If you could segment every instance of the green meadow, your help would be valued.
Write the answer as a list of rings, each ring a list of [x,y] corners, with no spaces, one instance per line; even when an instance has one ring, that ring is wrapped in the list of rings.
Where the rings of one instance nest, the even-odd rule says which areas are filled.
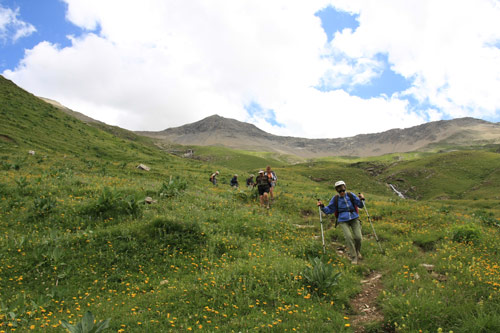
[[[88,321],[88,311],[111,332],[242,332],[253,331],[288,332],[351,332],[363,328],[367,332],[500,332],[500,160],[499,147],[478,147],[466,150],[413,153],[366,158],[333,158],[299,161],[291,157],[213,147],[176,147],[180,149],[195,148],[195,158],[185,158],[165,152],[148,139],[112,126],[86,124],[45,103],[0,76],[0,332],[64,332],[73,325]],[[337,252],[344,240],[340,228],[334,228],[334,218],[323,216],[326,250],[324,254],[316,198],[328,201],[333,194],[332,182],[343,178],[350,191],[365,193],[367,208],[379,239],[378,245],[364,210],[360,211],[363,227],[363,260],[355,266]],[[275,200],[269,210],[259,207],[257,192],[244,186],[246,176],[271,164],[279,177]],[[381,289],[373,304],[384,319],[355,321],[362,313],[351,304],[364,289],[364,280],[373,272],[381,275]],[[240,188],[235,190],[227,184],[234,173],[239,174]],[[392,183],[409,198],[400,200],[386,184]],[[219,185],[214,187],[208,179],[213,171],[220,170]],[[149,172],[135,167],[141,163],[151,168]],[[145,197],[152,197],[153,203],[145,203]]]

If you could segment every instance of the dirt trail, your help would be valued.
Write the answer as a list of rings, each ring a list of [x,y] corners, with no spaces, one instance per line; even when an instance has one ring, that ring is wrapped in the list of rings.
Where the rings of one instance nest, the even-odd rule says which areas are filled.
[[[354,332],[359,333],[365,332],[364,325],[371,322],[382,322],[384,318],[380,310],[376,304],[376,299],[383,289],[381,279],[382,275],[378,272],[372,272],[366,279],[361,281],[363,286],[362,290],[350,303],[352,308],[356,314],[350,316],[350,321]]]

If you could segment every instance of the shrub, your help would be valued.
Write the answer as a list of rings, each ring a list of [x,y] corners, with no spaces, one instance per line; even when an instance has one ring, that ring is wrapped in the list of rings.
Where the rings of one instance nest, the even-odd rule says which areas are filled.
[[[478,210],[473,213],[474,218],[475,217],[481,222],[489,226],[495,226],[500,227],[500,222],[495,218],[493,213],[491,212],[487,212],[483,210]]]
[[[474,242],[478,240],[480,236],[480,231],[476,226],[470,225],[464,225],[462,226],[458,226],[452,229],[452,240],[458,242]]]
[[[340,272],[335,273],[334,269],[332,265],[325,264],[320,258],[316,257],[310,260],[310,266],[307,266],[301,274],[304,278],[304,283],[310,288],[312,292],[316,292],[319,295],[326,293],[334,286],[338,284],[338,280],[341,275]]]
[[[137,216],[142,212],[142,208],[141,203],[143,203],[143,200],[139,198],[139,196],[135,194],[134,194],[126,196],[122,200],[122,204],[126,213],[130,215]]]
[[[129,215],[138,216],[142,211],[142,207],[140,204],[142,201],[137,194],[133,194],[125,196],[117,191],[106,187],[104,187],[99,197],[83,209],[83,214],[98,218],[104,218],[115,217],[121,215]]]
[[[182,179],[177,176],[173,179],[171,175],[169,182],[167,183],[164,182],[158,192],[159,197],[165,197],[169,198],[177,196],[183,191],[187,188],[187,182],[183,179]]]

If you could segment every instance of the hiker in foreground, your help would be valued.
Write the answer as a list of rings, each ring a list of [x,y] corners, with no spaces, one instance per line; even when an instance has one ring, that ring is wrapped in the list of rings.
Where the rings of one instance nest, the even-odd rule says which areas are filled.
[[[217,181],[216,177],[219,175],[219,171],[217,171],[212,174],[211,175],[209,180],[211,181],[214,186],[217,185]]]
[[[264,203],[268,209],[269,207],[269,194],[271,185],[269,179],[265,174],[263,170],[260,170],[258,175],[256,179],[256,185],[257,185],[260,198],[260,203],[261,207],[264,207]]]
[[[317,204],[325,214],[335,214],[338,224],[341,226],[352,263],[356,264],[363,258],[360,252],[362,239],[361,224],[359,220],[358,206],[360,208],[364,207],[364,196],[360,193],[358,198],[353,192],[346,192],[346,185],[344,181],[337,181],[335,184],[335,189],[338,194],[333,197],[327,207],[319,199]]]
[[[266,169],[265,176],[267,176],[270,182],[270,198],[272,202],[274,199],[274,188],[276,185],[277,181],[277,177],[274,171],[272,171],[270,166],[267,166]]]

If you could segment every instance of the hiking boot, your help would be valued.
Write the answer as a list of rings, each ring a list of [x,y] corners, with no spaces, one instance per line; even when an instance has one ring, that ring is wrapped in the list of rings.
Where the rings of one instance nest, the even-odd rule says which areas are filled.
[[[362,257],[361,253],[358,252],[357,255],[358,260],[362,260],[363,259],[363,255]]]
[[[355,257],[351,259],[351,262],[353,265],[357,265],[358,263],[358,259],[359,258]]]

